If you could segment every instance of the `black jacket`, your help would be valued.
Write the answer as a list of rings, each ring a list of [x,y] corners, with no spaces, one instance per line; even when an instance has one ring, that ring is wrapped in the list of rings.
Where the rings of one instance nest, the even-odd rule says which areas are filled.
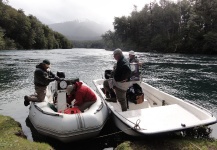
[[[42,65],[41,62],[40,64],[36,66],[36,69],[34,73],[34,84],[37,86],[45,86],[49,85],[50,82],[54,81],[54,79],[55,75],[50,71],[45,70]]]
[[[120,82],[124,80],[128,80],[130,78],[131,72],[130,66],[128,60],[126,58],[123,57],[119,60],[118,60],[116,68],[114,72],[114,77],[115,81]]]

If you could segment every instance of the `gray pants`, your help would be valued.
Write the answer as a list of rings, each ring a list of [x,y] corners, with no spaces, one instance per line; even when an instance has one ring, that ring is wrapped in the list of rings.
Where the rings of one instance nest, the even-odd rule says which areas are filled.
[[[116,97],[120,104],[122,109],[122,111],[127,111],[127,106],[126,95],[126,91],[123,90],[119,88],[115,87],[114,90],[116,94]],[[105,80],[103,83],[104,89],[107,91],[111,90],[110,89],[109,85],[108,80]]]
[[[126,91],[123,90],[116,87],[115,88],[116,96],[121,106],[122,110],[123,111],[127,111],[127,106],[126,95]]]
[[[108,80],[104,80],[103,85],[105,91],[109,92],[110,88],[109,85]]]
[[[35,90],[36,94],[28,96],[28,101],[37,102],[43,102],[45,98],[46,94],[46,88],[48,87],[44,86],[46,87],[39,86],[35,86]]]

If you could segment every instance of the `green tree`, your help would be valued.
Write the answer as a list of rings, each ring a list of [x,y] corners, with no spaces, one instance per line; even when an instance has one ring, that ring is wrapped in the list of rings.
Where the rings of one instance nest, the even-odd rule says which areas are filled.
[[[103,33],[102,38],[104,42],[104,44],[106,49],[114,49],[120,47],[118,48],[123,48],[123,46],[121,44],[120,40],[116,34],[116,33],[109,30],[110,31],[107,31],[104,35]]]
[[[5,48],[14,49],[14,48],[21,49],[42,49],[63,48],[71,48],[72,46],[71,41],[70,41],[61,34],[53,31],[47,26],[46,26],[40,22],[37,18],[32,15],[27,16],[25,15],[23,10],[22,9],[16,10],[11,7],[1,0],[0,3],[0,28],[4,28],[4,38],[1,33],[1,47],[3,47],[2,45],[5,45]]]
[[[203,51],[202,49],[203,53],[213,54],[216,54],[217,52],[217,47],[216,49],[217,45],[217,33],[215,32],[208,32],[208,33],[204,35],[204,40]]]
[[[159,3],[153,2],[145,5],[141,11],[137,11],[136,7],[129,16],[116,17],[114,20],[114,33],[107,32],[103,36],[105,43],[111,43],[107,45],[112,45],[112,34],[116,36],[120,41],[122,46],[126,49],[134,49],[138,51],[153,51],[164,52],[199,53],[216,54],[215,45],[216,41],[217,27],[217,0],[180,0],[176,3],[168,0],[160,0]]]
[[[4,34],[1,29],[0,27],[0,50],[4,49],[5,47],[5,42],[4,37],[3,39]]]

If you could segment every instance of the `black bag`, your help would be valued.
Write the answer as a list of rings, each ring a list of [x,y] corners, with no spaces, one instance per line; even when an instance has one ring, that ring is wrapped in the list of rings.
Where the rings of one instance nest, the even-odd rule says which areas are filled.
[[[129,101],[134,103],[137,104],[142,103],[144,100],[144,94],[141,87],[136,83],[134,84],[128,88],[127,92],[126,93],[127,102]]]

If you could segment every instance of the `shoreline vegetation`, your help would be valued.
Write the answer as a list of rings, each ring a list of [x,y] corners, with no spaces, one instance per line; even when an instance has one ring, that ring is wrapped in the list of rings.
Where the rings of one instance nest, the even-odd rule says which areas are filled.
[[[128,141],[124,142],[117,146],[118,147],[114,150],[160,150],[158,149],[165,150],[217,150],[217,141],[214,141],[197,139],[191,140],[193,139],[172,139],[168,141],[167,140],[157,141],[149,141],[149,143],[146,142],[148,141],[138,141],[132,142]]]
[[[23,10],[19,9],[17,10],[8,5],[8,1],[0,0],[0,50],[7,50],[22,49],[26,50],[35,49],[68,49],[73,47],[72,42],[70,41],[63,35],[50,29],[47,25],[42,24],[35,16],[31,15],[27,16],[25,15]]]
[[[53,150],[53,148],[49,145],[45,143],[42,143],[32,142],[26,139],[26,137],[23,133],[20,123],[19,123],[10,117],[0,115],[0,149],[3,150],[20,149],[20,150],[29,149],[48,150]]]
[[[153,140],[153,138],[137,139],[136,138],[133,140],[124,142],[119,144],[115,149],[116,150],[146,150],[163,149],[167,149],[187,150],[185,149],[192,150],[217,150],[217,140],[211,138],[207,138],[205,133],[204,137],[199,137],[197,138],[189,136],[188,137],[176,136],[172,138],[166,138],[159,136],[157,139]],[[0,115],[0,149],[2,150],[17,149],[34,149],[49,150],[53,150],[52,146],[48,144],[44,143],[32,142],[26,139],[26,137],[23,133],[20,123],[19,123],[10,117]],[[207,128],[201,128],[200,130],[207,130]],[[199,132],[199,128],[197,129]],[[210,133],[211,131],[207,132]]]
[[[137,11],[137,6],[134,6],[134,9],[129,16],[115,17],[113,23],[114,27],[114,31],[107,31],[102,37],[105,42],[105,46],[109,49],[113,49],[118,47],[124,50],[128,50],[133,49],[134,51],[147,52],[174,53],[197,54],[217,54],[217,0],[180,0],[176,2],[168,0],[159,0],[159,3],[153,0],[149,2],[151,3],[145,5],[141,11]]]

